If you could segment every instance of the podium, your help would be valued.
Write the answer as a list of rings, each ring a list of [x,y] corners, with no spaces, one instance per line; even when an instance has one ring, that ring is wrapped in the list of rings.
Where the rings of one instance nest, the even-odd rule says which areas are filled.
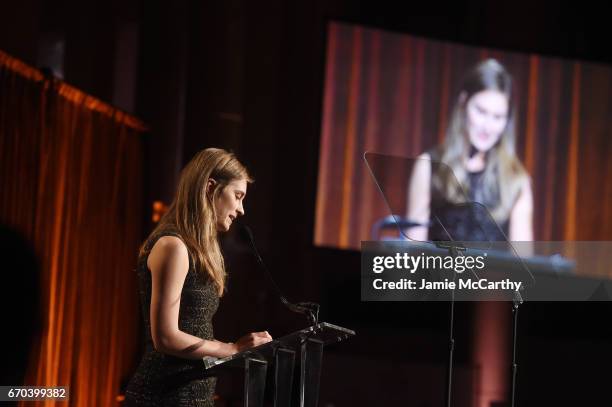
[[[299,407],[316,407],[318,403],[320,378],[324,345],[336,343],[355,335],[355,331],[328,323],[322,322],[272,341],[263,345],[223,358],[205,357],[203,361],[206,372],[213,375],[227,369],[239,369],[244,371],[244,407],[262,407],[264,400],[264,392],[266,385],[266,377],[269,368],[273,369],[273,407],[287,407],[291,405],[293,377],[296,356],[300,358],[299,387]]]

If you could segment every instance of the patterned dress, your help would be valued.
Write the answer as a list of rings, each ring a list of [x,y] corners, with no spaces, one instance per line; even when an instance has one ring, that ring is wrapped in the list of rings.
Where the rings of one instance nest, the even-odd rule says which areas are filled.
[[[145,246],[145,250],[138,260],[137,272],[138,276],[140,299],[144,321],[145,348],[143,357],[134,375],[127,386],[124,406],[185,406],[214,407],[213,397],[216,381],[215,377],[206,377],[202,361],[179,358],[159,352],[154,349],[151,333],[150,313],[151,293],[151,273],[147,266],[147,259],[151,249],[160,237],[171,235],[181,238],[175,231],[166,231],[150,236]],[[215,286],[203,270],[196,270],[191,256],[189,256],[189,268],[181,294],[179,317],[179,330],[203,339],[213,340],[212,318],[218,307],[219,299]]]

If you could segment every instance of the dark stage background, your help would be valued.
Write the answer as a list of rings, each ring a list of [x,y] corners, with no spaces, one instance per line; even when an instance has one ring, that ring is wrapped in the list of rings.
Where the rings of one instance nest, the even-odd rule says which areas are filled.
[[[460,1],[447,4],[410,2],[399,8],[392,3],[336,0],[251,2],[244,0],[193,2],[116,1],[98,2],[27,0],[3,4],[0,16],[0,49],[32,66],[61,65],[65,82],[140,118],[149,130],[138,137],[142,156],[141,206],[122,219],[127,228],[140,227],[142,239],[149,233],[152,201],[170,202],[180,168],[199,150],[213,145],[234,150],[257,178],[246,199],[246,223],[251,225],[265,261],[289,299],[322,302],[321,319],[357,330],[358,337],[328,349],[321,391],[321,406],[436,406],[442,404],[447,338],[447,304],[359,302],[359,253],[314,247],[313,240],[327,23],[332,19],[370,25],[427,37],[507,50],[612,63],[605,13],[586,2],[570,5],[557,3]],[[518,406],[602,406],[611,400],[608,370],[612,363],[612,303],[530,303],[521,307],[519,347]],[[58,344],[55,358],[63,361],[63,383],[27,382],[40,385],[65,384],[88,395],[70,405],[102,406],[115,399],[138,362],[140,318],[137,302],[125,300],[118,331],[109,333],[102,322],[90,336],[111,338],[104,357],[94,357]],[[250,330],[267,329],[276,337],[307,324],[283,309],[267,287],[246,247],[231,234],[224,241],[230,275],[229,290],[215,318],[216,337],[229,341]],[[488,328],[473,304],[458,304],[456,312],[456,406],[475,406],[484,396],[477,361],[484,349],[473,346],[475,336]],[[112,294],[86,303],[80,312],[86,316],[115,304]],[[124,287],[134,287],[135,276],[129,266],[112,272]],[[231,403],[238,397],[228,382],[218,387],[221,402]],[[32,364],[52,375],[60,368],[55,362],[36,359]],[[71,271],[105,282],[106,274],[94,274],[94,264]],[[121,253],[130,265],[127,246],[103,248],[108,258]],[[53,309],[43,309],[43,324],[58,323]],[[55,334],[43,325],[42,342],[56,342]],[[3,184],[4,199],[16,202],[29,198],[13,194],[9,199]],[[62,326],[63,332],[82,333],[82,326]],[[109,206],[109,212],[97,212],[92,219],[116,216]],[[137,245],[130,240],[128,244],[135,264]],[[41,274],[53,273],[51,266],[42,263]],[[112,239],[122,241],[121,232],[114,229]],[[28,176],[17,171],[5,180]],[[30,293],[11,289],[21,299]],[[109,376],[108,367],[111,362],[115,373]],[[4,223],[19,223],[5,216]],[[107,157],[109,168],[115,164]]]

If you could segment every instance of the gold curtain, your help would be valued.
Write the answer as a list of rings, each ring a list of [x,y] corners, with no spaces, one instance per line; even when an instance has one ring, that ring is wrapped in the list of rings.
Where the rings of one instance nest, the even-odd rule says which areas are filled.
[[[116,406],[121,382],[129,375],[138,346],[139,317],[136,279],[133,271],[141,235],[142,203],[142,159],[141,136],[147,130],[138,120],[60,81],[46,78],[38,71],[0,51],[0,221],[18,230],[33,244],[39,261],[43,308],[42,335],[33,348],[25,384],[44,386],[68,386],[70,390],[70,406]],[[26,299],[35,293],[18,293]],[[39,405],[56,405],[51,400]]]

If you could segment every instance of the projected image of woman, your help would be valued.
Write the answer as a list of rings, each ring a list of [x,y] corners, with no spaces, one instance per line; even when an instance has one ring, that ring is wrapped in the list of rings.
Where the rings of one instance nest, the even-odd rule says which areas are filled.
[[[533,200],[529,176],[515,153],[515,129],[516,111],[514,104],[512,77],[497,60],[489,59],[478,64],[468,72],[463,81],[451,115],[450,121],[443,144],[422,154],[415,164],[409,186],[407,219],[422,225],[410,229],[406,232],[409,238],[417,240],[448,240],[450,234],[453,240],[477,240],[502,241],[506,235],[511,241],[529,241],[533,240],[532,221]],[[486,207],[497,225],[474,211],[476,222],[465,222],[465,199],[472,202],[479,202]],[[437,165],[439,161],[446,165]]]

